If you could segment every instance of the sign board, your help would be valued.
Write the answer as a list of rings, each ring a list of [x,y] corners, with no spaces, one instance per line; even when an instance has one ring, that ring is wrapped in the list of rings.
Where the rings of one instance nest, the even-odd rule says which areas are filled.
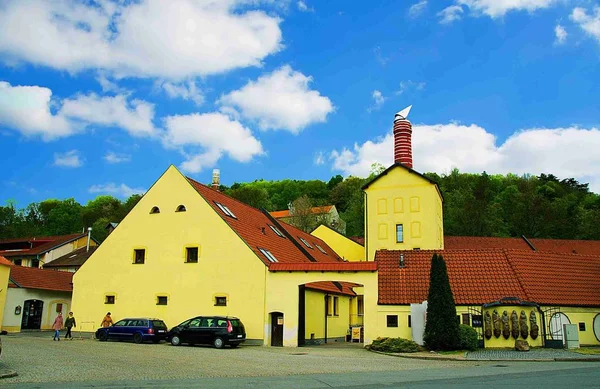
[[[285,324],[283,322],[283,316],[278,316],[277,319],[277,325],[281,325]]]
[[[352,331],[351,336],[352,341],[357,340],[360,342],[360,339],[361,327],[352,327]]]

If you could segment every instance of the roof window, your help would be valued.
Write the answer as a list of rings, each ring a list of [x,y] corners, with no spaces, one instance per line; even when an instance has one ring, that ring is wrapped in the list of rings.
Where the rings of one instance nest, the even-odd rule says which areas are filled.
[[[237,218],[233,212],[226,206],[220,203],[215,201],[215,203],[224,214],[230,217],[234,218],[238,219]]]
[[[298,238],[308,247],[308,248],[313,249],[312,245],[306,240],[301,237]]]
[[[276,227],[272,225],[268,225],[273,231],[274,233],[283,238],[285,238],[285,237],[281,231]]]
[[[327,253],[320,245],[316,244],[315,245],[323,254],[327,255]]]
[[[278,262],[278,261],[270,251],[266,249],[260,248],[259,247],[259,251],[271,262],[274,263]]]

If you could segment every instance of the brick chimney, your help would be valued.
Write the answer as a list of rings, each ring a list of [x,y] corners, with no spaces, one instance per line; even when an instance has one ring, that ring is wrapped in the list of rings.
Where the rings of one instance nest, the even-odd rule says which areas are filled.
[[[219,191],[220,183],[220,170],[218,169],[214,169],[212,175],[212,182],[211,186],[213,190]]]
[[[400,163],[409,168],[413,169],[412,150],[412,143],[411,139],[412,131],[412,123],[406,118],[412,106],[410,106],[395,114],[393,130],[394,138],[394,163]]]

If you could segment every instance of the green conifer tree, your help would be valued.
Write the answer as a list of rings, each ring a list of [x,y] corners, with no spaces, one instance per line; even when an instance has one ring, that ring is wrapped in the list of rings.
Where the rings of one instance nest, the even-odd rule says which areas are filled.
[[[424,335],[424,341],[426,346],[431,350],[449,350],[456,349],[459,344],[459,324],[457,320],[455,303],[450,285],[445,262],[442,256],[434,253],[431,264],[430,281],[428,297],[427,320]]]

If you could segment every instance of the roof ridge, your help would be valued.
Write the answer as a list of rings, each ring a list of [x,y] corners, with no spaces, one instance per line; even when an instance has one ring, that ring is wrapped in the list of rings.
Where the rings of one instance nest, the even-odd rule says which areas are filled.
[[[277,227],[281,228],[286,236],[311,262],[318,262],[298,241],[283,227],[277,220],[277,219],[270,215],[268,211],[262,210],[263,214]]]
[[[504,254],[507,262],[514,276],[518,283],[526,298],[525,300],[529,301],[530,300],[529,295],[518,273],[515,269],[510,258],[508,249],[504,249]],[[521,250],[521,251],[526,252],[525,250]],[[532,252],[530,251],[526,251],[530,253]]]
[[[257,212],[262,214],[262,211],[258,208],[254,207],[239,200],[218,190],[216,190],[207,185],[201,183],[189,177],[185,176],[183,176],[187,179],[192,181],[197,184],[202,186],[207,189],[212,191],[218,194],[226,197],[236,202]],[[200,197],[201,196],[203,195],[199,193]]]

